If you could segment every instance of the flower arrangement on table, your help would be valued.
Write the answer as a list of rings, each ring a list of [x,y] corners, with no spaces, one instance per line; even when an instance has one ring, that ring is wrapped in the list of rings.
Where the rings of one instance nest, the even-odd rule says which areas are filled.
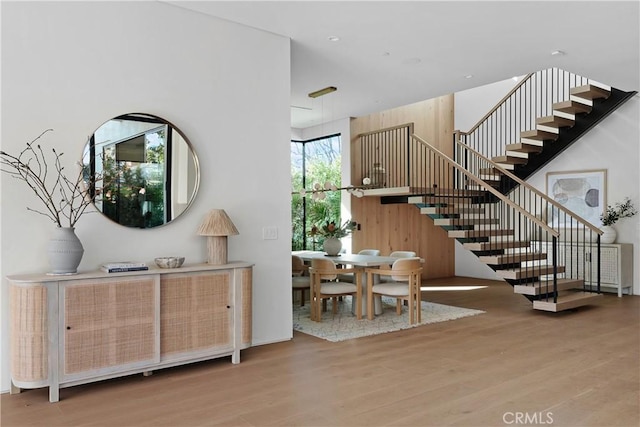
[[[346,236],[354,230],[357,224],[355,221],[349,220],[340,226],[339,226],[333,221],[325,223],[325,224],[318,227],[314,225],[308,235],[315,236],[322,236],[326,238],[331,237],[338,238],[338,239]]]
[[[68,227],[73,228],[86,209],[93,201],[89,193],[89,189],[83,178],[83,171],[81,167],[75,176],[68,178],[64,167],[61,163],[63,153],[59,153],[52,147],[53,159],[50,166],[41,144],[37,142],[44,134],[53,130],[48,128],[26,146],[16,157],[4,151],[0,151],[0,170],[14,178],[21,180],[34,192],[44,205],[44,209],[40,210],[27,207],[28,210],[47,217],[59,227]]]
[[[637,211],[634,207],[630,199],[627,196],[622,203],[618,202],[614,206],[608,205],[605,213],[600,216],[603,226],[611,226],[621,219],[631,217],[637,214]]]

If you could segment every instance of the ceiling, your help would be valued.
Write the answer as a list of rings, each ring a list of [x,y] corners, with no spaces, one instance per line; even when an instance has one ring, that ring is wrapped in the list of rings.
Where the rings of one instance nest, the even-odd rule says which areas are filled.
[[[432,1],[167,1],[174,5],[291,38],[291,127],[304,128],[340,118],[359,116],[507,79],[550,67],[557,67],[626,91],[640,88],[639,1],[612,2],[608,1],[496,1],[492,2]],[[338,87],[336,92],[314,99],[307,94],[328,86]],[[330,41],[329,37],[339,37],[340,41]],[[564,53],[552,55],[555,50]]]

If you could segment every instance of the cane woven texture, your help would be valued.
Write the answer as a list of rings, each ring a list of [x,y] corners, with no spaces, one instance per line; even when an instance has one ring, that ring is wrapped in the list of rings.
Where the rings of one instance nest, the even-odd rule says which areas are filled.
[[[64,357],[65,374],[70,374],[153,359],[155,352],[155,282],[153,277],[135,277],[137,278],[103,281],[84,281],[80,284],[65,285],[64,295],[65,307],[65,334]]]
[[[248,268],[242,270],[242,344],[250,345],[252,338],[252,269]]]
[[[14,380],[27,382],[44,381],[48,379],[48,330],[47,291],[45,286],[38,285],[26,287],[10,286],[10,293],[11,321],[10,325],[11,333],[11,375]]]
[[[161,355],[171,354],[222,346],[231,345],[230,275],[228,271],[194,274],[176,274],[164,275],[161,280]]]

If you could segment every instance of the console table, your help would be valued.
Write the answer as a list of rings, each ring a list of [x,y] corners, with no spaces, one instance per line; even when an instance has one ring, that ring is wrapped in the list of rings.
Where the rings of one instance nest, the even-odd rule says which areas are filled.
[[[232,363],[240,363],[240,350],[251,346],[252,314],[252,263],[234,262],[225,265],[194,265],[173,269],[154,268],[144,271],[113,273],[95,271],[71,275],[48,275],[42,274],[9,276],[10,287],[11,393],[19,393],[21,389],[49,387],[49,402],[58,402],[60,388],[138,373],[150,374],[157,369],[231,355]]]

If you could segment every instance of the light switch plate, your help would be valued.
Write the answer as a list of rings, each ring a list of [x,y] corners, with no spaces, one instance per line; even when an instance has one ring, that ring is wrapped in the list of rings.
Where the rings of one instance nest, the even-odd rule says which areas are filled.
[[[266,226],[268,227],[263,227],[263,240],[277,240],[278,236],[278,231],[277,227],[273,226]]]

